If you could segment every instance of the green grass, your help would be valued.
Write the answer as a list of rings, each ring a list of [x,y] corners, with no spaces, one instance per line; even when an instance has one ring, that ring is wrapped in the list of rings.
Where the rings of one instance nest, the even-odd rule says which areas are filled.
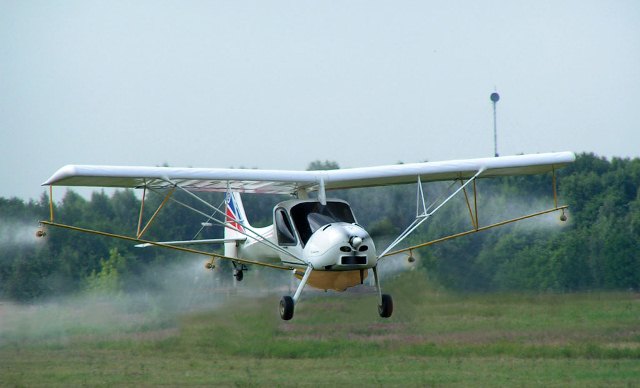
[[[249,300],[238,296],[219,309],[184,315],[170,319],[156,314],[152,320],[139,313],[124,321],[112,320],[111,331],[99,324],[95,333],[72,328],[30,338],[16,330],[0,338],[0,386],[135,385],[306,386],[365,385],[419,386],[430,385],[486,386],[504,385],[575,386],[634,386],[640,382],[640,296],[635,293],[517,294],[460,294],[440,290],[427,283],[423,274],[414,272],[386,282],[385,291],[394,295],[395,309],[393,317],[387,320],[377,317],[376,296],[371,293],[318,294],[306,293],[291,322],[280,321],[277,312],[278,295]]]

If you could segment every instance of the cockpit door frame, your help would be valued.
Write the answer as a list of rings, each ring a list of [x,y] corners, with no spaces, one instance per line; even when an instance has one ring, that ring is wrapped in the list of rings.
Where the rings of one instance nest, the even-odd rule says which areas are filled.
[[[280,246],[297,246],[300,240],[296,229],[292,221],[289,213],[287,209],[283,207],[279,206],[274,209],[274,222],[276,237],[277,244]],[[280,241],[283,239],[282,237],[290,239],[290,241]],[[291,236],[286,236],[287,233]]]

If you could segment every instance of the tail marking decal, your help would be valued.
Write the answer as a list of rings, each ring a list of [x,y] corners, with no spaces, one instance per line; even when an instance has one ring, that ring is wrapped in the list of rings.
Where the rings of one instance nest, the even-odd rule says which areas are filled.
[[[242,213],[240,212],[234,196],[231,192],[228,192],[226,199],[226,222],[228,226],[240,232],[244,232],[244,228],[243,225],[245,221],[242,217]]]

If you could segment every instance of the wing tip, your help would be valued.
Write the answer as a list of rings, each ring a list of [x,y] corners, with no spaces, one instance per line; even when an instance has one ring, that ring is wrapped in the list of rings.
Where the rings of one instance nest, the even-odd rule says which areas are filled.
[[[50,186],[54,185],[58,182],[68,177],[73,176],[77,173],[77,165],[65,165],[57,170],[49,179],[42,183],[42,186]]]

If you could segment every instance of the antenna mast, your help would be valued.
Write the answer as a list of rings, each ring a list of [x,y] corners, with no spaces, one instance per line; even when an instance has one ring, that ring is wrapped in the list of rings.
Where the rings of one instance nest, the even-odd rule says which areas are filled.
[[[497,148],[497,130],[496,109],[496,105],[500,98],[499,93],[495,92],[490,95],[490,96],[493,106],[493,118],[494,140],[494,156],[497,157],[499,156]]]

